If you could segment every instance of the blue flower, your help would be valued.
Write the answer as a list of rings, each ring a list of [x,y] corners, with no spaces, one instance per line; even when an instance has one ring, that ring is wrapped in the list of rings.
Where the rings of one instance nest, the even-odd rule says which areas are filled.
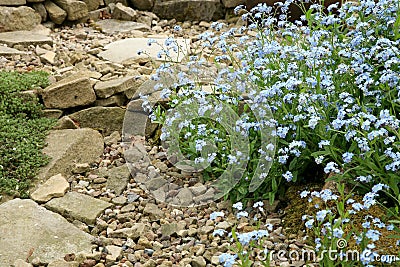
[[[342,156],[344,163],[350,163],[354,154],[349,152],[344,152]]]
[[[225,264],[222,266],[227,267],[232,267],[235,263],[235,261],[237,257],[236,253],[235,255],[224,253],[219,256],[219,262]]]
[[[238,202],[234,204],[233,203],[233,208],[234,208],[240,211],[243,209],[243,205],[242,202]]]
[[[210,219],[213,220],[214,220],[218,217],[222,217],[225,215],[223,214],[225,213],[216,211],[210,214]]]
[[[226,231],[223,229],[216,229],[215,231],[214,229],[213,236],[217,236],[218,235],[222,237],[223,235],[224,237],[224,234],[228,231]]]

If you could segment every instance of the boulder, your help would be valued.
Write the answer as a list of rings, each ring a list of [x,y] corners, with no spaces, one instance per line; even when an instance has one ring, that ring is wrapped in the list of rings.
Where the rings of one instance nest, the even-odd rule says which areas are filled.
[[[55,24],[62,24],[66,18],[67,16],[67,12],[49,0],[46,0],[44,4],[50,18]]]
[[[49,86],[43,90],[41,94],[43,98],[44,104],[47,108],[55,108],[62,109],[80,106],[88,105],[96,101],[96,96],[91,84],[90,79],[87,75],[82,75],[81,73],[77,73],[59,81]]]
[[[64,197],[53,199],[46,203],[45,207],[66,217],[72,219],[78,220],[87,224],[92,225],[95,223],[97,217],[106,209],[112,206],[112,204],[92,197],[87,195],[75,192],[68,192]]]
[[[0,6],[17,6],[26,5],[26,0],[0,0]]]
[[[46,202],[55,197],[60,197],[64,196],[64,195],[69,188],[69,184],[65,177],[63,175],[59,174],[49,178],[46,182],[41,185],[31,194],[31,198],[37,202],[41,203]]]
[[[88,16],[88,8],[85,2],[74,0],[51,0],[60,7],[67,12],[67,20],[73,21],[84,18],[84,17]]]
[[[0,32],[9,31],[31,30],[41,22],[41,18],[39,14],[35,12],[35,10],[31,8],[26,6],[14,7],[4,7],[0,6]]]
[[[42,263],[48,263],[57,259],[62,259],[66,254],[79,252],[90,253],[92,246],[91,241],[92,237],[88,234],[80,230],[73,225],[67,222],[67,220],[58,214],[51,212],[40,206],[31,200],[15,199],[0,205],[0,266],[10,266],[17,259],[23,256],[24,260],[31,250],[33,254],[29,257],[30,261],[34,258],[39,257]]]
[[[90,107],[92,108],[85,109],[69,115],[70,118],[76,122],[82,127],[92,128],[98,130],[105,136],[109,135],[115,131],[121,132],[124,118],[125,110],[124,108],[116,107]]]
[[[89,12],[92,11],[97,10],[99,8],[100,4],[100,0],[82,0],[86,5]]]
[[[174,18],[178,21],[208,21],[222,19],[224,14],[223,10],[223,6],[220,2],[220,0],[156,0],[152,12],[162,19],[172,19]]]
[[[130,0],[131,5],[136,9],[146,11],[151,11],[154,5],[154,0]]]
[[[46,140],[47,146],[43,149],[43,153],[49,156],[51,160],[48,165],[42,168],[39,174],[39,178],[43,180],[59,173],[68,177],[68,176],[72,174],[72,170],[74,163],[91,163],[97,161],[103,153],[104,145],[102,136],[96,131],[92,129],[77,129],[75,130],[69,129],[63,130],[54,130],[50,132]]]
[[[136,11],[129,7],[125,6],[120,3],[117,3],[114,8],[112,14],[113,19],[119,20],[132,21],[136,20],[138,15]]]

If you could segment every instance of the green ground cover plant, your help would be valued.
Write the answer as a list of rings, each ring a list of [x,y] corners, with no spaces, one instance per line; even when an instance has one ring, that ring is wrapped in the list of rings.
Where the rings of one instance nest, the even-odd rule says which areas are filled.
[[[7,194],[16,196],[27,197],[29,194],[29,188],[40,167],[46,164],[49,161],[41,151],[45,144],[44,142],[46,135],[53,124],[53,120],[42,117],[42,111],[43,107],[34,95],[27,93],[22,93],[24,91],[46,87],[49,83],[48,78],[48,73],[39,71],[23,73],[2,71],[0,74],[0,194]]]

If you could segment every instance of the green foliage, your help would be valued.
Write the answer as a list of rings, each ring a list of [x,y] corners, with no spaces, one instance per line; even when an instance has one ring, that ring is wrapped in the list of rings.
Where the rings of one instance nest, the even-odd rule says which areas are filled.
[[[53,124],[52,120],[42,117],[42,107],[37,98],[30,94],[21,92],[41,87],[42,88],[48,86],[48,74],[44,72],[31,72],[27,73],[7,72],[0,72],[0,175],[0,193],[17,194],[23,197],[27,196],[31,180],[35,178],[39,168],[47,163],[47,158],[42,154],[41,150],[44,146],[44,140],[48,131]]]

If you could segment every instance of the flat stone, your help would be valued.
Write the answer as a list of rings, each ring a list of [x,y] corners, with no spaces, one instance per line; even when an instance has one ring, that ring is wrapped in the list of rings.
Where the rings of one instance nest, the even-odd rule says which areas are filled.
[[[57,174],[57,175],[50,177],[45,183],[41,185],[31,194],[31,198],[36,201],[41,203],[46,202],[53,198],[58,197],[63,197],[66,192],[69,188],[69,184],[65,177],[60,174]]]
[[[135,77],[131,76],[126,76],[126,77],[104,81],[97,82],[94,87],[95,92],[98,98],[107,98],[117,93],[121,93],[133,87],[137,87],[135,83],[137,79]]]
[[[115,131],[121,132],[124,119],[125,112],[125,108],[115,107],[90,107],[92,108],[85,109],[69,115],[70,118],[75,121],[83,128],[92,128],[98,130],[105,136],[109,135]]]
[[[60,7],[67,12],[67,20],[74,21],[85,17],[88,16],[88,10],[87,6],[85,2],[74,0],[51,0]]]
[[[0,205],[0,266],[10,266],[14,261],[22,256],[25,258],[33,248],[33,255],[28,259],[39,257],[41,262],[48,263],[58,259],[62,259],[66,254],[79,252],[90,253],[92,246],[91,241],[92,237],[88,234],[80,230],[71,224],[64,218],[58,214],[51,212],[40,206],[31,200],[15,199]]]
[[[151,30],[151,29],[148,25],[141,23],[130,21],[121,21],[113,19],[108,19],[106,20],[100,20],[96,22],[96,25],[100,28],[103,33],[112,34],[120,32],[142,31],[147,32]]]
[[[71,129],[50,131],[50,132],[46,140],[47,146],[43,149],[43,153],[47,155],[51,158],[50,162],[40,170],[39,177],[40,179],[45,180],[52,176],[60,173],[68,177],[68,176],[72,174],[72,170],[75,163],[91,163],[96,161],[101,157],[104,147],[103,137],[95,130],[86,128],[87,129],[79,129],[73,130]]]
[[[113,231],[109,234],[109,237],[116,238],[130,238],[134,240],[137,240],[147,232],[148,232],[149,228],[146,224],[142,223],[135,223],[129,228],[124,228]]]
[[[108,170],[106,174],[107,175],[107,179],[106,188],[114,191],[116,195],[121,195],[123,191],[126,187],[129,181],[130,176],[130,172],[127,166],[123,165],[122,166],[113,168]]]
[[[46,267],[79,267],[79,263],[75,261],[69,262],[68,262],[64,260],[57,260],[52,262]]]
[[[33,267],[33,265],[21,259],[19,259],[15,261],[13,266],[16,267]]]
[[[52,45],[53,41],[52,41],[51,37],[48,36],[43,34],[36,33],[29,31],[15,31],[13,32],[6,32],[0,33],[0,43],[2,43],[12,47],[15,45],[29,46],[30,45],[42,45],[47,44]]]
[[[66,78],[54,83],[43,90],[42,93],[44,104],[47,108],[55,108],[62,109],[80,106],[88,105],[96,101],[96,96],[91,84],[90,78],[82,73],[78,73],[69,76]]]
[[[165,45],[164,45],[166,38],[153,39],[158,43],[154,43],[148,46],[148,38],[128,38],[126,39],[120,40],[109,44],[104,47],[107,50],[97,54],[103,59],[118,63],[122,63],[125,61],[141,58],[149,58],[153,60],[169,61],[176,62],[181,62],[183,58],[187,55],[190,44],[190,39],[186,39],[180,38],[175,39],[176,43],[179,48],[179,54],[171,50],[169,57],[162,56],[158,58],[158,54]],[[141,55],[138,55],[138,51],[142,51]]]
[[[4,46],[0,46],[0,56],[4,56],[17,55],[23,55],[28,53],[12,48],[11,48]]]
[[[112,14],[113,19],[129,21],[133,21],[137,19],[138,16],[137,11],[129,7],[125,6],[121,3],[117,3],[115,6],[113,11]]]
[[[97,217],[106,209],[112,206],[112,204],[86,195],[75,192],[68,192],[64,197],[53,199],[45,204],[45,207],[66,217],[71,219],[75,219],[83,222],[92,226],[95,222]]]
[[[156,205],[152,203],[147,203],[143,211],[144,214],[148,214],[151,220],[158,220],[164,217],[165,216],[163,211],[161,211],[159,207]]]

